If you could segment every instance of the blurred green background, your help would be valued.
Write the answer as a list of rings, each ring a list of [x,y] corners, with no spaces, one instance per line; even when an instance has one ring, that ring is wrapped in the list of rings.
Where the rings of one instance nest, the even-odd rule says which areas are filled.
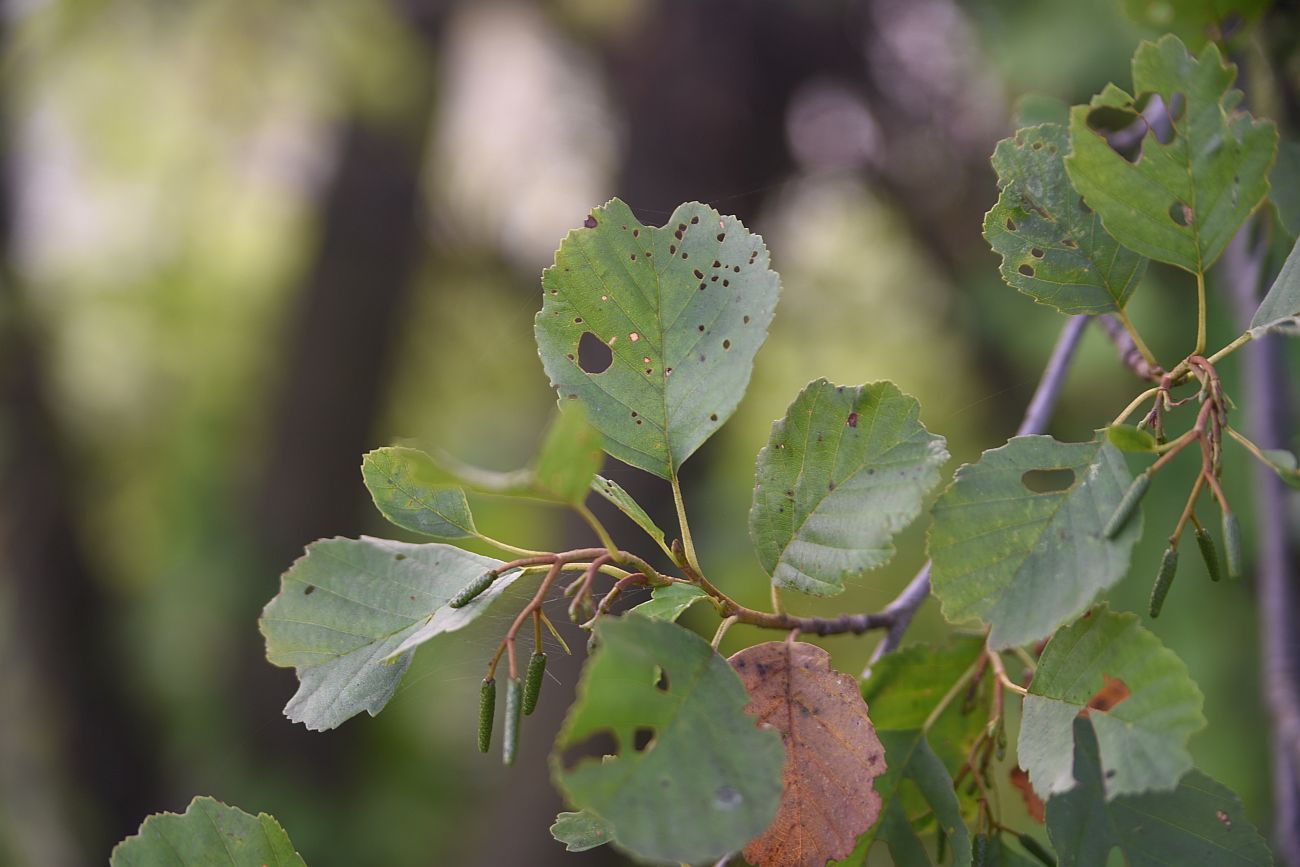
[[[620,864],[610,851],[567,856],[546,831],[560,804],[547,783],[545,755],[577,675],[577,660],[557,666],[512,772],[473,750],[475,699],[484,660],[506,624],[483,622],[440,659],[422,655],[386,712],[318,735],[281,717],[295,678],[266,664],[255,617],[304,543],[328,535],[392,534],[369,504],[357,469],[363,451],[404,438],[437,444],[472,462],[509,469],[528,460],[554,405],[531,338],[542,267],[591,206],[618,194],[648,223],[660,223],[680,200],[704,200],[765,235],[785,288],[776,321],[737,416],[686,467],[688,505],[705,569],[741,601],[764,605],[768,589],[745,535],[755,453],[797,389],[819,375],[847,384],[890,378],[921,399],[925,424],[949,438],[953,469],[1012,434],[1063,319],[1001,284],[979,223],[997,195],[988,157],[1025,92],[1082,102],[1109,80],[1128,86],[1128,57],[1148,31],[1125,20],[1114,0],[808,0],[550,0],[543,2],[155,0],[12,0],[3,8],[0,218],[0,864],[95,864],[150,811],[181,809],[196,792],[279,817],[311,865]],[[1191,559],[1154,630],[1184,658],[1205,694],[1209,728],[1193,742],[1198,765],[1237,791],[1261,828],[1270,823],[1267,741],[1250,582],[1209,584]],[[1059,438],[1086,439],[1139,390],[1099,329],[1091,330],[1052,428]],[[1253,102],[1291,133],[1300,69],[1294,4],[1284,4],[1240,50]],[[1195,326],[1188,279],[1154,266],[1130,311],[1160,358],[1182,357]],[[485,501],[478,509],[487,532],[533,548],[587,541],[582,529],[557,511]],[[891,599],[922,562],[923,521],[905,536],[897,560],[834,600],[790,601],[802,613],[873,610]],[[1157,517],[1113,603],[1142,611],[1165,535]],[[671,526],[666,486],[607,467]],[[876,637],[826,640],[841,670],[861,671]],[[936,640],[946,631],[933,601],[923,609],[909,640]],[[1211,346],[1235,335],[1227,304],[1213,300]],[[1177,511],[1181,484],[1155,488],[1146,511]],[[723,650],[760,640],[758,631],[734,629]],[[702,610],[686,620],[704,632],[717,624]],[[1230,493],[1248,503],[1244,472]],[[612,516],[627,545],[641,542]]]

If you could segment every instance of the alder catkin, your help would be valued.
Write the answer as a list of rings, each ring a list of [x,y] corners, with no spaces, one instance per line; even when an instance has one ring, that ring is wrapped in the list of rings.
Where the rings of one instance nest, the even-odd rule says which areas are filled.
[[[453,596],[451,600],[447,603],[449,608],[461,608],[489,588],[499,575],[494,571],[488,571],[480,576]]]
[[[1031,835],[1022,833],[1018,835],[1018,839],[1021,845],[1027,852],[1038,860],[1047,867],[1056,867],[1057,863],[1055,857],[1043,847],[1041,843]]]
[[[496,687],[494,679],[485,678],[481,684],[478,727],[478,750],[485,753],[489,750],[493,726],[496,697]]]
[[[507,683],[507,687],[505,703],[505,718],[504,722],[502,759],[505,766],[513,765],[517,751],[518,745],[521,714],[522,683],[519,678],[510,678]]]
[[[530,659],[525,678],[522,712],[525,716],[532,714],[535,709],[539,696],[547,661],[547,656],[545,652],[535,651]]]
[[[998,856],[992,838],[984,835],[976,835],[972,841],[972,857],[971,861],[972,867],[992,867],[996,864]]]
[[[1220,581],[1221,575],[1217,550],[1211,534],[1205,527],[1196,530],[1195,535],[1198,546],[1206,566],[1210,579],[1216,582]]]
[[[1156,581],[1151,594],[1149,613],[1153,619],[1158,617],[1176,573],[1178,558],[1178,551],[1172,544],[1165,551],[1160,565]]]
[[[1150,484],[1150,476],[1146,473],[1142,473],[1135,478],[1126,491],[1116,509],[1103,530],[1105,538],[1111,539],[1118,535],[1128,523],[1145,494]]]
[[[1225,558],[1228,576],[1231,580],[1240,578],[1243,572],[1240,525],[1234,512],[1223,512],[1222,525],[1225,549]]]

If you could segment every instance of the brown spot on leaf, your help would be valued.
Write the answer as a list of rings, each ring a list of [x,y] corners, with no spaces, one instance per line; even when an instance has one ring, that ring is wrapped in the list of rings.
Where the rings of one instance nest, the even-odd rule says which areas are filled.
[[[858,424],[858,419],[859,417],[857,412],[850,412],[847,418],[847,425],[851,428],[857,428]]]
[[[787,754],[780,807],[771,825],[743,849],[743,858],[758,867],[823,867],[828,860],[845,858],[853,851],[857,838],[877,820],[882,802],[872,783],[885,771],[884,750],[874,730],[855,679],[831,669],[829,653],[808,643],[782,641],[765,643],[741,651],[729,659],[751,696],[745,711],[781,733]]]
[[[1086,707],[1081,713],[1086,716],[1092,710],[1105,712],[1110,710],[1130,696],[1131,692],[1123,680],[1111,677],[1103,673],[1103,685],[1089,700]]]
[[[315,591],[315,585],[307,585],[304,591],[304,595],[309,595]]]
[[[1028,773],[1017,765],[1010,770],[1010,782],[1020,793],[1029,816],[1036,822],[1042,824],[1044,820],[1044,803],[1034,790],[1031,784]]]

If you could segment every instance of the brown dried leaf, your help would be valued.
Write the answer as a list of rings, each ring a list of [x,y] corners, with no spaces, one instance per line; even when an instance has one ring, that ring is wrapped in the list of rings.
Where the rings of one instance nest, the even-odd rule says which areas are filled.
[[[1029,816],[1037,823],[1042,824],[1045,818],[1045,807],[1044,803],[1034,790],[1030,782],[1028,773],[1017,765],[1010,770],[1010,782],[1020,793]]]
[[[874,824],[881,809],[881,796],[873,790],[873,780],[885,772],[884,748],[877,737],[855,679],[830,669],[830,655],[815,645],[796,642],[770,642],[745,649],[729,659],[751,695],[746,711],[781,733],[787,754],[783,775],[783,793],[777,816],[765,832],[747,845],[742,855],[757,867],[823,867],[828,860],[845,858],[853,852],[857,838]]]

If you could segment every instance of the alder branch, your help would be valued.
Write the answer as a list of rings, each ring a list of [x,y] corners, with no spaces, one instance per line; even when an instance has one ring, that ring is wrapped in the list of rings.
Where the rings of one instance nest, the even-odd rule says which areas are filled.
[[[1296,629],[1300,603],[1293,582],[1297,558],[1288,533],[1288,496],[1280,479],[1263,465],[1256,463],[1254,493],[1257,531],[1257,578],[1261,657],[1266,698],[1271,718],[1275,809],[1275,840],[1283,862],[1300,865],[1300,632]],[[1243,361],[1245,401],[1252,437],[1263,449],[1285,448],[1288,420],[1284,359],[1277,338],[1264,338]],[[1251,222],[1239,231],[1223,255],[1223,270],[1237,319],[1247,327],[1258,305],[1266,247],[1262,240],[1253,246],[1249,241]]]

